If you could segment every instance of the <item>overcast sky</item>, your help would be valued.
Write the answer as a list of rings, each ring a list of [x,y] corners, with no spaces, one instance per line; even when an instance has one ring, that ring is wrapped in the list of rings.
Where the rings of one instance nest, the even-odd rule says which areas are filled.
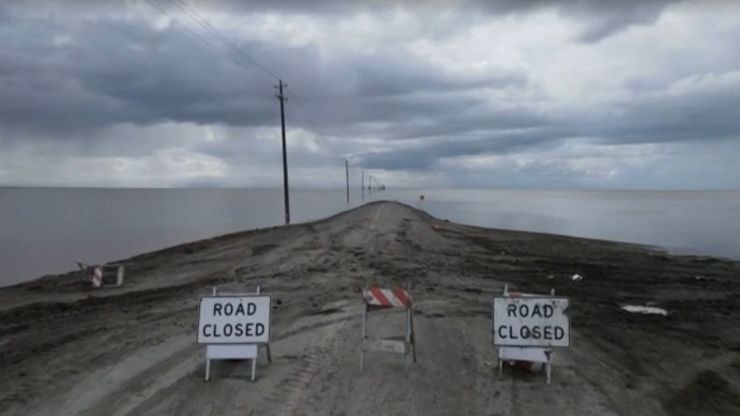
[[[34,1],[12,0],[0,2],[0,185],[174,187],[191,186],[280,186],[282,182],[279,107],[273,88],[278,74],[288,84],[286,113],[291,183],[298,187],[340,187],[344,181],[344,159],[350,159],[353,181],[359,182],[361,167],[391,186],[489,188],[597,188],[740,189],[740,7],[721,1],[479,0],[387,1],[295,0],[284,1],[188,0]],[[211,34],[209,24],[221,33]]]

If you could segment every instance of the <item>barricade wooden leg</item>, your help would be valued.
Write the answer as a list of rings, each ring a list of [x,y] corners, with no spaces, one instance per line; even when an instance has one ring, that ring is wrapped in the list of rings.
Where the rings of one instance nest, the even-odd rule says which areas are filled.
[[[266,349],[268,363],[270,363],[272,362],[271,355],[270,345],[268,344],[265,345]]]
[[[413,310],[412,307],[409,311],[410,315],[411,341],[411,349],[413,361],[413,363],[417,363],[416,350],[416,339],[414,327],[413,322]]]
[[[412,358],[416,364],[416,349],[414,346],[414,319],[413,310],[410,306],[406,311],[406,371],[410,370],[409,369],[409,362]]]
[[[257,357],[256,357],[251,360],[251,381],[253,382],[255,381],[256,371]]]
[[[549,386],[551,382],[551,365],[552,364],[548,363],[546,365],[547,384]]]
[[[121,265],[119,265],[117,271],[117,279],[116,284],[117,286],[121,286],[122,285],[124,280],[125,266]]]
[[[413,316],[413,303],[409,305],[408,312],[409,342],[413,363],[417,363],[416,350],[416,339],[414,327]],[[407,282],[406,287],[407,293],[411,294],[411,286],[410,282]]]
[[[503,370],[503,365],[504,361],[500,358],[498,360],[498,378],[500,379],[502,378]]]
[[[364,304],[363,308],[362,325],[362,329],[361,333],[362,337],[361,343],[360,364],[361,371],[364,371],[364,358],[366,338],[367,322],[367,304]]]
[[[210,364],[211,364],[209,359],[206,359],[205,374],[205,381],[209,381],[210,379]]]

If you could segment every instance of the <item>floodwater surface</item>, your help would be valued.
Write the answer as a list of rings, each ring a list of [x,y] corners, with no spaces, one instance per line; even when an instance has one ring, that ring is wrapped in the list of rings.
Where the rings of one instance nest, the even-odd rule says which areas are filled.
[[[281,189],[91,189],[69,188],[0,188],[0,285],[8,285],[50,274],[66,272],[76,267],[74,261],[96,263],[112,261],[172,245],[232,232],[284,224],[284,209]],[[359,190],[352,190],[352,203],[348,205],[344,190],[300,190],[291,190],[291,218],[294,223],[319,219],[371,200],[382,199],[395,200],[425,209],[435,216],[457,222],[487,227],[534,231],[639,243],[664,247],[676,252],[740,258],[740,192],[678,191],[521,191],[499,190],[390,190],[361,198]]]

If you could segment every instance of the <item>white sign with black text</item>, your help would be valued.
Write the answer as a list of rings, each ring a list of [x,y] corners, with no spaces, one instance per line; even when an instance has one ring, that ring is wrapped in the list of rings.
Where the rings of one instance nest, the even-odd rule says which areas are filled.
[[[200,303],[197,342],[203,344],[256,344],[269,343],[270,337],[271,297],[266,295],[253,295],[251,296],[222,296],[202,297]]]
[[[503,296],[494,298],[493,309],[493,322],[494,344],[500,346],[523,347],[570,347],[569,299],[564,297],[542,296]]]

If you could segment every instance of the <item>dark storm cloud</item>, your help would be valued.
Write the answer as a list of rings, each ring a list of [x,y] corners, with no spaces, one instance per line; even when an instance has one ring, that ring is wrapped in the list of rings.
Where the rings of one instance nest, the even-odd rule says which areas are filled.
[[[378,133],[385,138],[414,139],[429,137],[447,137],[465,133],[517,130],[551,125],[552,121],[525,108],[500,109],[487,105],[469,108],[466,112],[464,107],[457,106],[451,111],[446,112],[437,117],[433,117],[411,120],[400,125],[394,126],[392,131]]]
[[[349,157],[368,169],[425,171],[436,167],[441,159],[475,155],[508,155],[529,150],[554,148],[572,138],[588,138],[593,143],[615,144],[718,141],[739,135],[740,81],[731,77],[721,83],[698,79],[683,90],[669,91],[677,75],[664,73],[619,86],[630,99],[601,101],[592,107],[575,105],[569,92],[549,95],[528,62],[488,62],[481,68],[463,68],[456,72],[412,54],[407,45],[418,39],[435,40],[435,33],[465,34],[471,24],[494,17],[550,9],[578,28],[576,42],[595,43],[630,26],[654,23],[673,1],[519,0],[493,1],[471,0],[419,2],[371,1],[354,3],[337,0],[297,1],[188,1],[200,11],[228,11],[236,16],[267,12],[307,15],[312,19],[305,29],[308,41],[248,34],[251,41],[239,40],[240,48],[288,81],[288,128],[300,127],[317,135],[316,144],[296,133],[290,161],[298,167],[321,167],[337,158]],[[144,2],[123,2],[114,7],[78,0],[64,3],[11,1],[0,6],[0,142],[5,150],[17,142],[52,141],[70,144],[78,156],[91,141],[115,141],[115,134],[99,134],[126,125],[118,134],[135,137],[138,129],[158,127],[166,123],[226,127],[234,134],[205,143],[194,137],[188,150],[238,167],[255,160],[280,164],[277,142],[260,136],[262,126],[278,135],[279,112],[272,85],[276,82],[232,50],[212,51],[176,24],[158,30],[149,19],[162,16]],[[367,32],[345,43],[322,42],[310,34],[357,11],[370,14]],[[419,28],[397,34],[384,32],[383,20],[398,5],[420,20]],[[115,150],[116,145],[100,145],[96,155],[138,155],[178,146],[176,137],[168,137],[165,145],[139,144],[140,152]],[[427,21],[424,12],[445,9],[461,15],[451,22]],[[676,60],[676,74],[702,73],[707,68]],[[717,76],[738,67],[737,61],[729,59]],[[362,44],[364,34],[370,42],[388,42],[388,47]],[[247,72],[224,57],[223,52],[247,67]],[[173,11],[173,3],[155,0],[167,10]],[[151,131],[137,140],[149,140],[160,131]],[[139,4],[132,17],[125,4]],[[606,43],[576,46],[593,49]],[[213,183],[207,176],[193,183]],[[302,35],[301,27],[285,33]],[[590,62],[579,63],[587,74]],[[224,46],[216,39],[206,38],[215,45]]]
[[[323,13],[374,12],[402,7],[412,10],[421,11],[439,9],[448,9],[494,15],[519,14],[548,8],[556,10],[564,17],[573,19],[584,25],[578,39],[586,42],[596,42],[623,29],[631,26],[651,23],[657,20],[665,8],[671,4],[680,3],[681,0],[496,0],[429,0],[425,1],[409,0],[370,0],[358,1],[324,0],[312,1],[292,0],[276,2],[271,0],[258,0],[245,3],[233,0],[209,1],[210,7],[225,6],[238,10],[257,10],[265,12],[275,11],[312,14]]]
[[[721,85],[708,85],[700,84],[694,88],[681,93],[665,93],[621,102],[612,106],[610,114],[604,115],[592,114],[586,119],[570,121],[570,134],[582,136],[599,137],[610,143],[654,143],[688,141],[711,142],[740,136],[740,118],[737,111],[740,106],[740,93],[737,89],[740,85],[740,74]]]
[[[205,10],[229,11],[236,13],[292,13],[314,15],[340,16],[350,13],[380,13],[393,10],[400,7],[412,12],[421,13],[428,12],[433,14],[440,10],[455,10],[474,16],[520,14],[543,9],[554,9],[564,17],[573,19],[584,26],[578,38],[586,42],[596,42],[627,27],[655,22],[667,6],[681,2],[681,0],[489,0],[368,0],[357,1],[335,0],[280,0],[252,0],[248,1],[232,0],[191,0],[189,3]],[[120,7],[95,0],[66,0],[65,9],[73,11],[79,8],[94,9]],[[9,0],[8,4],[13,6],[26,5],[46,5],[53,4],[53,0]],[[159,4],[166,8],[171,4],[160,0]]]
[[[386,54],[363,54],[343,63],[337,72],[347,74],[353,78],[354,92],[362,97],[397,96],[409,94],[416,92],[440,92],[479,88],[500,88],[508,86],[523,86],[527,80],[520,74],[503,74],[491,76],[464,77],[456,76],[440,69],[406,56],[397,56]],[[426,66],[427,70],[421,69]]]
[[[555,146],[564,135],[558,126],[527,129],[509,132],[483,132],[476,134],[467,134],[448,137],[442,137],[438,140],[430,140],[425,143],[409,148],[400,148],[388,151],[370,153],[363,155],[360,159],[361,164],[371,169],[400,170],[398,169],[427,170],[437,163],[440,159],[461,156],[484,154],[508,154],[534,146],[541,148]]]
[[[581,9],[570,10],[564,7],[562,13],[567,15],[571,12],[575,15],[580,17],[584,22],[584,27],[578,37],[579,40],[590,43],[599,41],[625,28],[635,25],[649,24],[655,22],[660,16],[664,8],[678,0],[664,0],[651,2],[639,1],[630,2],[622,1],[605,3]]]
[[[707,146],[740,136],[740,119],[737,115],[737,110],[740,106],[740,94],[736,88],[716,87],[704,87],[680,94],[666,94],[635,99],[614,105],[607,114],[591,113],[573,114],[566,118],[550,119],[520,110],[516,115],[503,113],[498,118],[493,110],[489,119],[485,120],[485,113],[460,115],[440,120],[438,124],[428,124],[412,134],[413,129],[408,126],[394,128],[393,134],[397,136],[427,138],[409,148],[398,147],[385,151],[368,153],[362,156],[362,164],[368,168],[393,170],[402,169],[426,170],[432,167],[442,158],[475,155],[495,154],[499,155],[523,151],[529,148],[541,149],[554,146],[568,139],[583,137],[606,144],[666,143],[677,142],[697,142]],[[510,123],[518,118],[522,123]],[[740,82],[733,85],[740,86]]]
[[[550,7],[555,9],[564,17],[573,19],[585,25],[577,39],[587,42],[596,42],[627,27],[655,22],[660,16],[663,10],[671,4],[680,3],[681,0],[582,0],[578,1],[556,0],[516,0],[494,1],[490,2],[474,0],[470,3],[475,3],[480,7],[495,13],[512,13]]]
[[[416,137],[437,138],[442,140],[425,140],[410,148],[400,148],[366,154],[362,158],[362,163],[369,168],[394,170],[403,168],[421,170],[431,168],[440,158],[484,154],[506,154],[533,148],[541,149],[558,144],[567,139],[586,137],[605,144],[619,144],[697,142],[707,146],[727,140],[740,138],[740,119],[737,115],[737,110],[740,106],[740,92],[726,85],[740,86],[740,77],[732,84],[709,86],[700,86],[680,94],[653,95],[615,104],[607,114],[591,113],[573,114],[566,118],[550,119],[521,111],[518,116],[522,124],[506,125],[505,120],[510,121],[509,116],[492,117],[487,124],[483,119],[457,124],[451,120],[439,123],[439,128],[431,124]],[[480,114],[468,115],[455,118],[459,123],[467,118],[479,118]],[[394,130],[395,135],[403,131],[410,136],[407,129],[401,128]]]
[[[202,123],[267,123],[270,106],[274,100],[270,86],[259,91],[257,82],[213,53],[172,30],[157,33],[142,23],[110,21],[87,23],[71,28],[40,25],[36,19],[29,19],[12,29],[7,27],[2,30],[23,34],[14,38],[3,37],[0,41],[0,75],[6,86],[0,105],[0,124],[10,127],[73,132],[127,122],[144,125],[169,120]],[[68,37],[61,43],[55,45],[55,35]]]
[[[108,19],[78,22],[71,27],[37,18],[20,18],[0,31],[15,36],[4,36],[0,42],[0,75],[7,85],[0,103],[0,122],[5,128],[77,133],[84,130],[119,123],[146,125],[169,120],[202,124],[217,123],[240,126],[261,126],[275,123],[277,102],[273,96],[272,79],[252,67],[235,51],[226,51],[231,57],[254,71],[250,74],[202,44],[175,25],[159,32],[143,22],[119,21]],[[316,112],[318,121],[326,124],[399,120],[425,115],[434,116],[436,111],[451,110],[451,106],[466,105],[454,96],[455,91],[521,85],[526,82],[521,74],[508,74],[467,77],[456,76],[415,59],[382,53],[347,54],[338,59],[324,59],[315,48],[298,48],[275,44],[254,43],[240,45],[254,56],[281,56],[278,65],[289,79],[296,79],[302,95],[321,103]],[[413,97],[419,93],[450,93],[451,97]],[[55,44],[55,36],[65,39]],[[350,103],[341,101],[352,96]]]

